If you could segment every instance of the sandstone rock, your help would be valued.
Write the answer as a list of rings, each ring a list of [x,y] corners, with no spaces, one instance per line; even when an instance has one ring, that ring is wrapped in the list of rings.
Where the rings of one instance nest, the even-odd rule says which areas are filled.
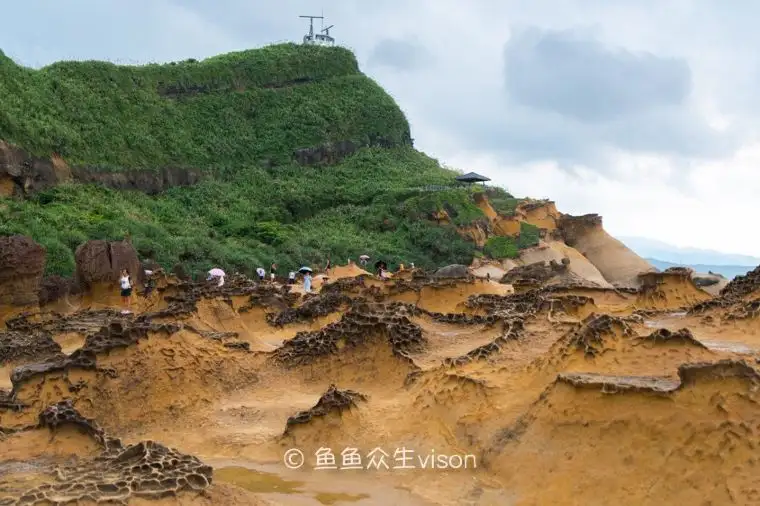
[[[89,288],[98,283],[112,283],[118,281],[119,276],[122,269],[127,269],[131,275],[134,283],[141,280],[143,275],[137,253],[132,245],[128,241],[109,242],[102,240],[93,240],[80,245],[75,252],[76,266],[76,280],[78,285],[83,288]]]
[[[12,236],[0,237],[0,305],[12,305],[17,306],[34,305],[38,303],[38,292],[46,261],[46,250],[27,236]]]
[[[434,277],[439,278],[467,278],[469,274],[468,273],[468,267],[464,265],[458,264],[453,264],[439,269],[435,272]]]
[[[38,295],[40,305],[45,305],[60,299],[72,293],[72,279],[54,275],[43,278],[40,285]]]

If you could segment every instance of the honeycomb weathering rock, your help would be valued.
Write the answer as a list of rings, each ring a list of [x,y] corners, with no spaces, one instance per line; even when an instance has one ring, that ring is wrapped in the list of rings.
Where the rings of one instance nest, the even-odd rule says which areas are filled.
[[[180,327],[174,324],[150,324],[142,322],[131,322],[127,320],[115,320],[104,326],[97,332],[87,336],[83,346],[67,356],[54,357],[47,361],[23,365],[14,369],[10,378],[15,392],[19,385],[33,377],[59,371],[74,369],[81,369],[90,370],[97,369],[97,355],[105,353],[117,348],[127,347],[135,344],[141,339],[147,337],[149,333],[158,333],[171,334],[178,331]]]
[[[753,318],[760,316],[760,297],[753,300],[739,303],[733,307],[726,313],[725,318],[727,320],[741,320]]]
[[[760,288],[760,266],[759,266],[744,275],[737,276],[730,282],[726,285],[720,293],[720,297],[726,299],[736,299],[741,298],[752,293]]]
[[[356,407],[358,402],[363,402],[367,401],[367,397],[361,393],[350,390],[340,390],[332,383],[326,392],[321,396],[316,405],[308,410],[299,412],[295,415],[288,418],[285,431],[286,436],[291,431],[294,426],[308,423],[315,418],[324,417],[331,413],[340,414],[344,411]]]
[[[37,360],[61,356],[62,352],[61,347],[55,342],[50,334],[46,332],[24,332],[9,331],[5,332],[0,332],[0,366],[7,363],[17,362],[21,360]]]
[[[590,297],[574,295],[563,295],[553,294],[551,290],[541,289],[503,296],[489,294],[470,296],[464,305],[470,308],[478,308],[502,317],[519,316],[531,316],[542,310],[561,311],[568,312],[594,301]]]
[[[0,236],[0,305],[21,306],[34,305],[38,304],[38,293],[46,262],[46,250],[27,236]]]
[[[695,304],[687,310],[691,314],[698,314],[716,308],[732,308],[726,316],[730,320],[736,320],[750,318],[757,314],[754,302],[760,298],[755,296],[753,300],[749,301],[743,300],[753,294],[760,294],[760,266],[746,274],[737,276],[722,289],[717,297]]]
[[[137,319],[141,321],[149,321],[156,318],[175,317],[179,318],[190,315],[196,312],[198,302],[204,299],[211,299],[220,298],[232,306],[232,297],[249,296],[248,302],[239,308],[239,312],[245,312],[255,307],[262,307],[273,308],[281,311],[286,309],[296,302],[298,295],[290,292],[288,286],[280,287],[266,283],[256,282],[242,275],[232,274],[221,288],[214,283],[205,282],[179,282],[172,286],[172,294],[164,296],[164,300],[169,304],[167,308],[157,311],[142,314]]]
[[[71,400],[65,400],[59,402],[44,409],[39,416],[39,423],[41,427],[46,427],[54,431],[63,426],[72,425],[77,427],[93,438],[106,449],[109,447],[110,441],[106,439],[105,433],[97,424],[94,420],[84,418],[75,408]],[[119,445],[118,440],[112,444]]]
[[[480,360],[484,360],[493,355],[500,352],[503,347],[507,342],[518,340],[524,328],[524,320],[521,318],[517,318],[505,322],[505,327],[503,333],[490,343],[480,346],[472,350],[463,356],[455,358],[449,358],[444,361],[444,365],[452,367],[463,365],[467,363]]]
[[[280,326],[299,321],[309,320],[330,314],[339,310],[340,308],[351,304],[352,299],[338,291],[329,291],[322,294],[322,293],[307,297],[301,305],[294,308],[288,308],[276,315],[268,315],[267,318],[270,324]]]
[[[129,316],[121,315],[119,311],[110,309],[94,310],[81,310],[65,316],[55,313],[23,314],[6,321],[6,327],[10,330],[22,332],[37,332],[41,331],[57,333],[78,332],[85,334],[96,332],[113,320],[128,320]]]
[[[70,401],[62,401],[45,409],[40,415],[40,428],[48,428],[54,432],[62,426],[73,425],[95,440],[102,448],[101,454],[93,458],[80,458],[73,462],[56,466],[41,464],[37,472],[56,478],[33,488],[25,485],[28,481],[12,482],[13,474],[0,480],[0,505],[62,504],[83,501],[118,503],[126,504],[130,498],[139,497],[159,499],[186,491],[202,491],[211,484],[213,469],[193,456],[183,454],[176,450],[152,441],[145,441],[125,446],[117,439],[110,437],[93,421],[81,416]],[[9,490],[17,493],[8,495]]]
[[[127,269],[133,278],[133,283],[142,280],[144,274],[136,251],[130,242],[126,241],[110,242],[102,240],[91,240],[81,245],[75,250],[76,270],[75,278],[81,288],[89,288],[98,283],[115,283],[119,279],[122,269]]]
[[[610,336],[618,335],[625,336],[633,336],[633,331],[627,323],[621,319],[605,314],[601,315],[591,314],[581,323],[579,328],[570,334],[569,345],[583,352],[588,357],[592,357],[603,353],[604,349],[604,338]]]
[[[357,347],[368,342],[374,337],[380,336],[388,341],[395,354],[407,358],[409,353],[420,351],[426,344],[421,328],[410,320],[413,312],[402,304],[389,305],[358,302],[354,304],[340,320],[314,332],[298,332],[294,338],[287,341],[273,353],[273,360],[288,366],[308,365],[319,357],[339,352],[338,342],[347,347]]]

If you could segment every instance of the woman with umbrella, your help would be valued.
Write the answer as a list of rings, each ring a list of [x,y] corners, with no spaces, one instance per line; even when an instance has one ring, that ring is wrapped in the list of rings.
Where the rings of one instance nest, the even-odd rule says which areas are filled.
[[[311,278],[312,269],[304,266],[298,271],[304,275],[304,290],[307,294],[311,292],[311,288],[312,276]]]
[[[218,280],[217,286],[220,287],[224,285],[224,281],[225,273],[222,269],[218,268],[212,268],[208,273],[207,281]]]
[[[374,265],[374,266],[376,270],[376,275],[381,278],[381,279],[385,277],[384,274],[387,269],[387,266],[385,262],[381,260],[378,260]]]
[[[365,266],[367,265],[367,263],[370,258],[371,257],[365,254],[359,257],[360,261],[360,265]]]

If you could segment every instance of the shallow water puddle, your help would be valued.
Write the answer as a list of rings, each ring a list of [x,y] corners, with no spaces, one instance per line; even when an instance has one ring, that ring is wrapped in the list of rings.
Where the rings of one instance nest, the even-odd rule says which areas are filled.
[[[392,481],[379,480],[370,474],[353,474],[350,479],[339,473],[315,471],[309,472],[286,470],[275,464],[261,464],[246,460],[212,459],[205,462],[214,467],[214,482],[232,484],[272,500],[277,504],[291,505],[334,506],[385,506],[389,504],[400,506],[428,506],[432,504]]]
[[[214,478],[220,481],[233,484],[251,491],[259,493],[280,493],[287,494],[302,493],[301,489],[306,483],[302,481],[294,481],[286,480],[273,473],[267,473],[239,466],[231,466],[214,470]]]
[[[354,502],[371,497],[367,494],[357,494],[355,495],[343,493],[323,493],[325,492],[316,494],[315,499],[321,503],[321,504],[330,505],[336,504],[344,502]]]
[[[356,493],[313,491],[304,490],[307,484],[303,481],[285,479],[274,473],[265,472],[241,466],[229,466],[220,468],[214,470],[214,479],[223,482],[235,485],[255,493],[267,494],[272,493],[290,495],[306,496],[311,498],[316,502],[313,504],[332,505],[347,503],[354,503],[370,497],[367,493]],[[304,503],[299,500],[299,504]]]

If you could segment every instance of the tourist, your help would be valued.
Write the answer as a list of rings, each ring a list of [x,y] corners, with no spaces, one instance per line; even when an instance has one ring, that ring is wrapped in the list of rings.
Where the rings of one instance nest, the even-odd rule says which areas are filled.
[[[214,268],[209,271],[206,281],[217,281],[217,287],[222,287],[224,284],[225,272],[218,268]]]
[[[270,278],[272,282],[274,282],[276,277],[277,264],[276,263],[272,263],[270,267]]]
[[[329,256],[328,257],[327,262],[325,268],[325,272],[328,276],[330,274],[331,264],[331,260]]]
[[[288,284],[293,285],[296,283],[296,272],[294,271],[290,271],[288,277]]]
[[[145,290],[142,297],[148,298],[151,293],[155,287],[154,270],[144,269],[145,279]]]
[[[132,291],[131,277],[127,269],[123,269],[121,272],[121,276],[119,281],[120,285],[120,292],[122,299],[123,304],[125,305],[127,309],[129,308]]]
[[[311,291],[311,284],[312,280],[311,273],[307,271],[305,272],[304,273],[304,289],[305,293],[310,293]]]
[[[259,280],[263,282],[265,278],[266,272],[264,268],[260,267],[259,266],[256,270]]]

